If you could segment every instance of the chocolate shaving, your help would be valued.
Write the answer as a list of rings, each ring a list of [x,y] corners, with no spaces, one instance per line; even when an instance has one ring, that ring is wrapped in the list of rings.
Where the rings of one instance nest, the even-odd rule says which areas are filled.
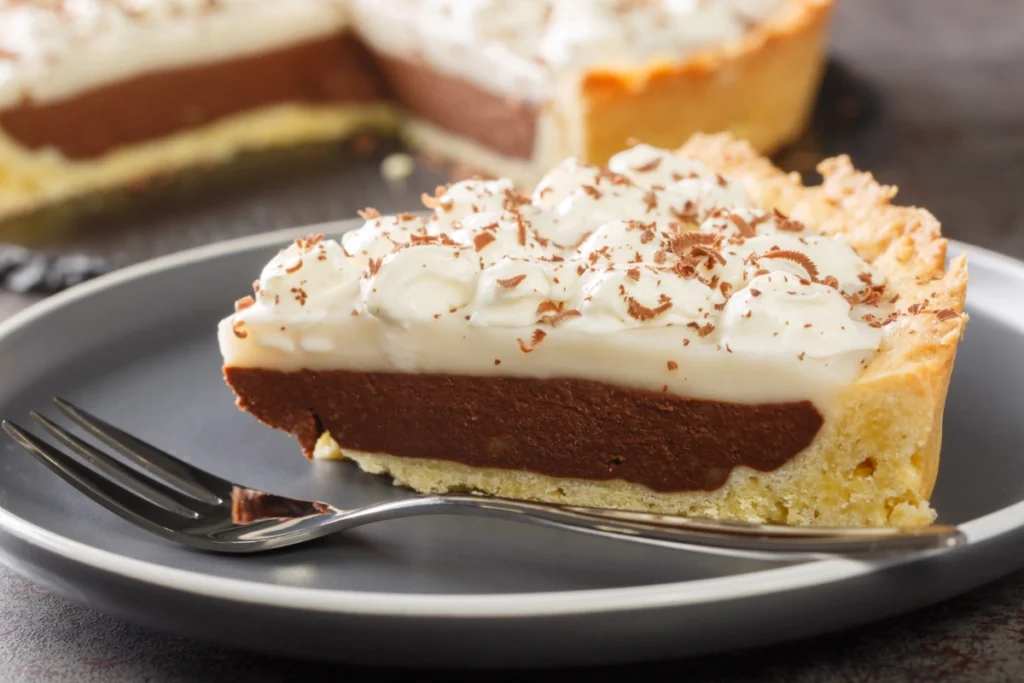
[[[870,287],[860,291],[852,295],[843,295],[852,306],[861,305],[876,306],[881,302],[885,294],[885,288],[883,284],[878,286]]]
[[[517,230],[517,238],[519,245],[524,246],[526,245],[527,235],[527,227],[524,219],[520,214],[516,214]]]
[[[524,353],[529,353],[536,349],[547,335],[547,333],[537,327],[533,333],[529,345],[522,339],[517,339],[520,350]]]
[[[647,213],[654,211],[658,205],[658,199],[657,194],[653,189],[649,189],[644,193],[643,198]]]
[[[704,245],[697,244],[690,247],[690,254],[704,256],[708,258],[708,268],[712,267],[714,261],[722,265],[725,265],[726,261],[724,257],[719,252]]]
[[[681,261],[673,266],[672,269],[678,276],[684,279],[694,279],[697,275],[696,269],[693,264]]]
[[[871,314],[864,315],[862,319],[874,328],[880,328],[898,320],[899,316],[897,312],[893,312],[883,319],[879,319],[875,316]],[[913,329],[909,332],[913,333]]]
[[[525,273],[508,278],[500,279],[496,280],[497,284],[503,288],[508,289],[514,289],[526,279],[527,275]]]
[[[671,361],[667,361],[667,367],[669,371],[674,371],[678,369],[678,364],[674,361],[669,360]]]
[[[234,321],[231,327],[232,331],[237,338],[243,339],[248,337],[248,332],[245,330],[243,321]]]
[[[295,264],[291,266],[285,268],[285,273],[292,274],[300,270],[303,266],[303,262],[300,257]]]
[[[496,240],[496,237],[492,234],[488,232],[483,232],[474,236],[473,241],[475,249],[478,252],[482,251],[485,247]]]
[[[645,306],[638,302],[635,297],[626,297],[627,307],[627,312],[629,316],[641,322],[653,319],[656,317],[669,310],[672,306],[671,302],[663,303],[655,308],[650,308]]]
[[[719,237],[711,233],[696,231],[691,231],[672,237],[669,243],[669,249],[678,256],[682,256],[686,251],[697,245],[702,245],[707,246],[714,245]]]
[[[781,231],[792,232],[803,232],[806,228],[801,222],[789,219],[786,215],[776,208],[773,212],[776,219],[777,229]]]
[[[934,314],[938,321],[945,321],[954,318],[958,318],[959,314],[955,310],[951,308],[944,308],[934,312]]]
[[[310,234],[305,238],[298,238],[295,242],[299,248],[305,251],[309,251],[321,243],[324,237],[322,233]]]
[[[421,201],[426,208],[432,209],[436,209],[441,205],[441,201],[438,197],[430,195],[425,192],[421,193]]]
[[[632,170],[636,172],[648,172],[656,170],[660,165],[662,161],[661,157],[657,157],[639,166],[634,167]]]
[[[626,277],[634,281],[638,282],[640,279],[641,273],[639,268],[634,267],[630,268],[626,271]]]
[[[367,208],[357,211],[358,215],[367,221],[375,219],[380,218],[382,214],[376,209],[371,207],[367,207]]]
[[[546,300],[539,303],[535,314],[543,316],[544,314],[561,312],[564,306],[564,302],[555,302],[550,300]]]
[[[437,185],[432,196],[424,192],[421,195],[421,201],[426,208],[435,209],[439,207],[445,208],[441,199],[447,190],[447,186]],[[453,203],[449,202],[448,207],[449,209]]]
[[[805,254],[795,250],[775,249],[764,254],[763,258],[779,259],[788,260],[804,268],[813,281],[819,277],[819,272],[817,267],[811,259]]]
[[[613,185],[632,185],[633,183],[628,177],[610,170],[606,167],[602,167],[597,170],[596,179],[599,184],[603,179]]]
[[[729,214],[728,219],[739,231],[742,237],[748,238],[756,236],[756,231],[743,217],[736,214]]]
[[[511,189],[506,189],[504,194],[503,205],[503,209],[509,212],[516,213],[521,206],[531,203],[530,197],[522,192],[517,192]]]
[[[582,315],[580,311],[576,309],[565,309],[552,316],[545,317],[544,320],[553,326],[556,326],[565,320],[572,317],[579,317]]]
[[[368,273],[371,277],[377,274],[382,264],[383,257],[378,258],[369,260],[367,268]]]
[[[838,279],[831,275],[828,275],[821,279],[820,283],[830,287],[834,289],[839,290],[839,284]]]
[[[602,197],[602,193],[595,186],[583,184],[581,188],[583,192],[591,197],[596,200],[598,200]]]
[[[679,220],[685,222],[692,222],[696,220],[698,216],[697,210],[695,205],[692,201],[687,200],[684,205],[683,209],[679,210],[674,207],[670,208],[670,213]]]
[[[430,245],[437,244],[447,246],[458,246],[458,244],[447,235],[443,234],[439,235],[413,234],[410,237],[410,245]]]
[[[236,300],[234,307],[235,313],[240,312],[245,310],[249,308],[255,304],[255,299],[251,296],[247,296]]]
[[[696,322],[691,322],[687,324],[687,326],[696,330],[699,336],[703,338],[712,333],[715,327],[711,322],[707,323],[702,326]]]

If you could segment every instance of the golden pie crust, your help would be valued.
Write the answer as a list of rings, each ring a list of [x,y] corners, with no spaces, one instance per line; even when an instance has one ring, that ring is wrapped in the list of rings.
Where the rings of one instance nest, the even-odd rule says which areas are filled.
[[[591,163],[604,164],[633,137],[663,148],[674,148],[696,133],[728,132],[751,143],[758,151],[768,155],[799,136],[810,117],[825,64],[827,36],[833,0],[790,0],[774,18],[750,31],[742,40],[700,51],[681,62],[663,61],[628,70],[597,69],[589,72],[581,83],[582,118],[582,156]]]

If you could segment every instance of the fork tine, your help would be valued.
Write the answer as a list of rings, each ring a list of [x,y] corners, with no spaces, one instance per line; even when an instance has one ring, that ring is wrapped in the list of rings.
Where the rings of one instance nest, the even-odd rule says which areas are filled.
[[[151,474],[199,500],[212,505],[219,505],[229,497],[233,484],[223,479],[189,464],[131,435],[61,398],[55,397],[52,402],[70,419],[87,431]]]
[[[166,537],[178,538],[184,535],[174,531],[175,527],[183,524],[184,518],[144,499],[97,474],[58,449],[41,440],[14,423],[4,420],[0,424],[3,430],[23,448],[57,475],[88,497],[112,512],[132,523]]]
[[[194,518],[198,516],[197,511],[190,508],[185,499],[190,501],[194,500],[165,485],[127,467],[105,453],[78,438],[44,416],[32,410],[29,414],[50,434],[78,454],[94,468],[123,487],[171,511],[181,515]]]

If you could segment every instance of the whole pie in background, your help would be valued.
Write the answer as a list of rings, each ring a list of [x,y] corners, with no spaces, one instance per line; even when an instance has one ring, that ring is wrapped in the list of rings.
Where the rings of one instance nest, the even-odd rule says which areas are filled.
[[[564,157],[603,164],[632,137],[669,149],[683,143],[694,132],[729,131],[767,154],[795,138],[806,123],[823,70],[830,0],[717,0],[713,2],[530,0],[219,0],[154,0],[150,2],[0,0],[0,222],[24,219],[43,208],[72,202],[70,214],[101,211],[106,197],[193,169],[225,164],[244,153],[338,140],[369,132],[402,135],[413,147],[466,169],[528,185]]]

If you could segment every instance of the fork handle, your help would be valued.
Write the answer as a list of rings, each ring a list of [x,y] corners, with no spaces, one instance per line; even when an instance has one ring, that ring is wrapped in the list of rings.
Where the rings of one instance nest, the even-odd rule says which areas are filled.
[[[942,525],[908,528],[886,527],[817,527],[748,523],[523,501],[503,498],[468,494],[440,494],[401,499],[374,507],[373,520],[427,514],[467,514],[489,516],[638,542],[679,547],[706,552],[775,560],[819,558],[823,556],[844,556],[867,557],[915,551],[941,550],[962,545],[967,539],[956,527]]]

